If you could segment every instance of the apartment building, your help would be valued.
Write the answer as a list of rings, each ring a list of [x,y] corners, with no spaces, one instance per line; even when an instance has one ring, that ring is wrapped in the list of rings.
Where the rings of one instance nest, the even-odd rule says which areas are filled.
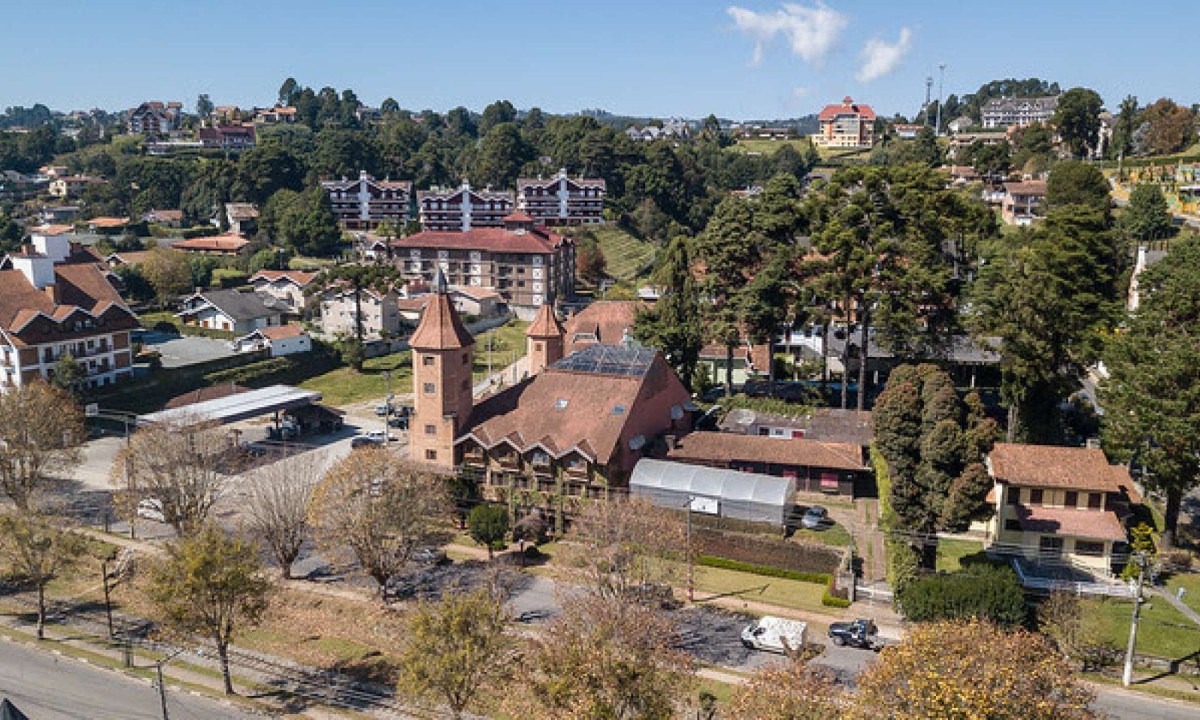
[[[1042,207],[1045,201],[1046,193],[1046,180],[1031,180],[1030,181],[1005,183],[1001,203],[1003,220],[1006,224],[1023,226],[1032,224],[1036,220],[1041,218],[1044,212]]]
[[[564,168],[551,179],[519,179],[517,183],[517,210],[531,216],[537,223],[549,225],[575,225],[604,223],[602,213],[607,184],[603,179],[570,178]]]
[[[364,338],[373,339],[399,335],[402,320],[398,304],[399,296],[394,290],[383,291],[375,289],[365,288],[359,291],[357,300],[355,290],[347,286],[336,286],[326,289],[320,297],[320,324],[323,334],[330,336],[353,337],[357,335],[360,313]]]
[[[435,189],[417,192],[420,220],[423,230],[435,232],[467,232],[479,228],[499,228],[503,226],[503,219],[513,212],[515,205],[514,194],[510,192],[472,189],[469,183],[464,183],[460,188],[452,190]]]
[[[870,148],[874,141],[874,125],[876,117],[875,111],[868,105],[854,102],[848,95],[840,104],[831,104],[824,107],[819,114],[819,132],[811,138],[816,146],[834,148]]]
[[[450,284],[465,287],[482,287],[495,289],[508,305],[520,310],[532,311],[544,304],[552,304],[574,296],[575,251],[573,241],[536,225],[527,214],[514,214],[505,218],[501,228],[479,228],[461,232],[445,231],[425,231],[389,242],[394,262],[409,278],[431,282],[440,267]]]
[[[236,152],[251,149],[256,146],[256,133],[253,125],[218,125],[214,127],[199,128],[198,138],[203,148],[217,149]]]
[[[981,109],[981,121],[984,128],[1005,128],[1013,126],[1024,127],[1031,124],[1048,122],[1056,112],[1059,96],[1043,96],[1042,97],[1006,98],[994,98],[986,102]]]
[[[34,232],[32,236],[33,244],[6,258],[0,266],[0,392],[40,377],[50,379],[56,363],[65,355],[73,356],[85,369],[87,387],[107,385],[132,374],[130,331],[140,326],[137,317],[126,305],[111,282],[108,270],[94,254],[72,247],[66,235]]]
[[[158,137],[166,135],[179,128],[182,117],[182,102],[171,102],[149,101],[143,103],[130,112],[127,124],[130,133],[141,134],[152,137]]]
[[[334,214],[345,228],[351,230],[372,230],[385,221],[400,226],[409,220],[412,194],[412,183],[408,181],[375,180],[364,169],[354,181],[346,179],[322,181],[321,185],[328,193]]]

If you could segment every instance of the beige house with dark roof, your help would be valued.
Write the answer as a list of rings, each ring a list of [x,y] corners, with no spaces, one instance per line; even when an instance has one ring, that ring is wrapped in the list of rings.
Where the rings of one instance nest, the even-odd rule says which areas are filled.
[[[1124,523],[1132,506],[1141,500],[1126,467],[1110,465],[1103,451],[1097,448],[1066,447],[997,443],[987,458],[986,465],[996,484],[988,497],[995,507],[995,514],[986,527],[987,548],[991,553],[1019,557],[1034,563],[1079,568],[1101,576],[1109,576],[1114,559],[1114,546],[1126,542],[1127,535]]]

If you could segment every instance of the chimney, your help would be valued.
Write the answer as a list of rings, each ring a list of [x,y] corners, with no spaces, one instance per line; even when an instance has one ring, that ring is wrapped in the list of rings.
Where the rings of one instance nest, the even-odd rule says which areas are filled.
[[[61,294],[57,283],[52,283],[45,285],[42,289],[56,306],[61,303]]]
[[[10,256],[13,268],[22,272],[30,284],[36,289],[41,290],[55,283],[54,263],[52,259],[42,254],[27,252],[23,254]]]

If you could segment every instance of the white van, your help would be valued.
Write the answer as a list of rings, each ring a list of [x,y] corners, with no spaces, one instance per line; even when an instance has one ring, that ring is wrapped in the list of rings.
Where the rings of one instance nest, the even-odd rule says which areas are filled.
[[[773,616],[765,616],[747,625],[741,635],[742,644],[749,648],[767,652],[786,653],[790,650],[799,650],[805,643],[806,622]]]

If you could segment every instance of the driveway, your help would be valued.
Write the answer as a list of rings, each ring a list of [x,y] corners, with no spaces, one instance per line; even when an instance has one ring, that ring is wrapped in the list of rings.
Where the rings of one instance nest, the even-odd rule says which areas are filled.
[[[175,336],[157,334],[147,338],[150,342],[144,347],[160,352],[164,368],[176,368],[206,362],[217,359],[230,357],[236,354],[229,346],[227,341],[201,337]]]

